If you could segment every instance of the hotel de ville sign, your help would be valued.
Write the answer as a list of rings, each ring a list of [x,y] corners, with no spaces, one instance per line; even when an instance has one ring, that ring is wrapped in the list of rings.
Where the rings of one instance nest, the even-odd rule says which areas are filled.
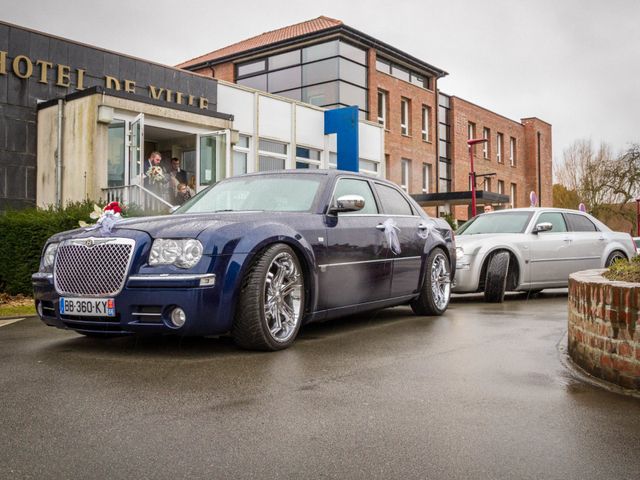
[[[7,75],[12,74],[16,77],[23,80],[36,79],[39,83],[48,84],[52,81],[57,87],[85,90],[85,82],[86,70],[61,64],[57,64],[41,59],[33,59],[25,55],[18,55],[11,59],[6,51],[0,51],[0,75]],[[122,91],[127,93],[136,94],[136,88],[145,88],[150,99],[202,109],[208,109],[209,103],[207,98],[152,85],[138,86],[134,80],[119,78],[105,74],[102,78],[104,88],[117,91]]]

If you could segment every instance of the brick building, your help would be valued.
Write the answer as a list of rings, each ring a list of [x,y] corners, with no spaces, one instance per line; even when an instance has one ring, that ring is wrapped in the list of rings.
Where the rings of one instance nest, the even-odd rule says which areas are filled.
[[[479,205],[490,204],[497,208],[529,205],[529,193],[535,191],[542,205],[551,205],[552,166],[551,161],[551,125],[534,117],[514,121],[457,97],[439,93],[438,82],[447,72],[332,18],[322,17],[268,32],[222,48],[182,63],[177,67],[320,106],[331,108],[358,105],[361,118],[382,124],[385,128],[386,177],[400,185],[426,207],[437,207],[440,213],[452,211],[457,219],[468,219],[471,195],[469,177],[470,167],[466,142],[470,135],[476,138],[486,135],[488,144],[476,146],[476,175],[496,174],[477,178]],[[369,165],[360,165],[361,170],[367,170]]]

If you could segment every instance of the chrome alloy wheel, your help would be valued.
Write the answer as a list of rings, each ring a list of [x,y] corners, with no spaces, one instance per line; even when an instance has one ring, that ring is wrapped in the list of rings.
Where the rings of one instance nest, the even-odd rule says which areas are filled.
[[[431,287],[433,296],[433,300],[437,308],[441,310],[446,308],[448,304],[450,296],[451,281],[450,277],[449,264],[448,260],[444,253],[438,253],[433,260],[431,270]]]
[[[269,266],[264,285],[264,314],[268,329],[272,338],[279,342],[287,342],[296,331],[302,312],[303,278],[291,254],[283,252],[275,256]]]

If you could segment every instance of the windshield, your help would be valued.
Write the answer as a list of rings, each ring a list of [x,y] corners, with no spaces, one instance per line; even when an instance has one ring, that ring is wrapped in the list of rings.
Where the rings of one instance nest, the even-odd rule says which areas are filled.
[[[532,215],[532,212],[511,212],[507,213],[485,214],[476,217],[462,226],[456,233],[458,235],[468,235],[494,233],[523,233],[525,230]]]
[[[322,180],[322,177],[307,175],[291,175],[275,176],[253,175],[239,177],[223,181],[193,198],[178,209],[175,213],[217,212],[224,211],[265,211],[298,212],[310,211]]]

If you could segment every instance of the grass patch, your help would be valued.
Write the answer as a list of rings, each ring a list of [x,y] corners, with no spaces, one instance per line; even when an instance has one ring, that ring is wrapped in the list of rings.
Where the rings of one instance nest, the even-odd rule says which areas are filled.
[[[0,317],[17,316],[31,316],[36,314],[35,307],[34,305],[25,306],[16,306],[0,305]]]
[[[33,298],[21,295],[11,296],[4,293],[0,293],[0,317],[9,316],[23,316],[34,315],[36,314],[34,302]]]
[[[640,283],[640,256],[635,256],[630,261],[624,260],[619,260],[615,262],[610,266],[608,271],[603,274],[604,277],[613,281],[621,281],[635,283]]]

